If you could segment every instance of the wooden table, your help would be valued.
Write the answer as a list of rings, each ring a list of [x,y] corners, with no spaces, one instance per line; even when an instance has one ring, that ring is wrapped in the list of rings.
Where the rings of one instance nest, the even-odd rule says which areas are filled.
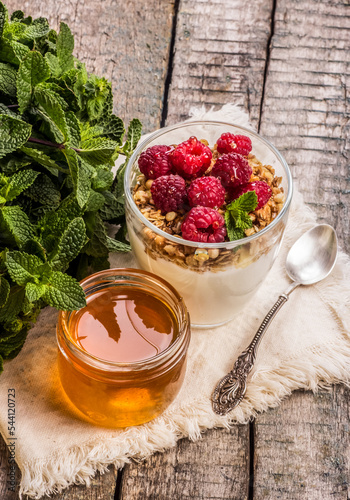
[[[88,69],[112,80],[116,113],[128,122],[133,117],[141,118],[146,132],[187,118],[191,106],[219,107],[228,102],[236,102],[248,111],[254,126],[284,154],[306,202],[317,214],[319,222],[334,224],[343,250],[350,252],[349,208],[350,204],[349,134],[350,86],[350,0],[143,0],[7,0],[9,10],[23,9],[29,15],[47,17],[55,29],[61,19],[68,23],[76,37],[75,55],[86,62]],[[69,500],[121,499],[125,500],[244,499],[254,500],[267,499],[344,500],[350,497],[350,478],[349,389],[340,385],[314,395],[309,392],[297,391],[277,408],[258,416],[251,424],[235,426],[229,431],[221,429],[206,432],[200,441],[193,443],[183,439],[172,450],[153,456],[143,464],[134,463],[95,478],[90,488],[75,486],[50,498]],[[2,441],[0,456],[0,499],[16,500],[19,495],[6,491],[6,448]]]

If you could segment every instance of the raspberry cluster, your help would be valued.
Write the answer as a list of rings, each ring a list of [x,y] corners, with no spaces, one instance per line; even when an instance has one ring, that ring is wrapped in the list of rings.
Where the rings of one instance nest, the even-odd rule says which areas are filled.
[[[219,243],[227,239],[224,215],[226,205],[248,191],[255,191],[258,199],[257,211],[263,208],[269,200],[272,194],[270,186],[264,181],[251,182],[253,170],[249,163],[248,158],[252,148],[251,140],[247,136],[224,133],[218,139],[213,151],[209,147],[206,141],[201,141],[192,136],[187,140],[175,146],[156,145],[149,148],[141,154],[138,161],[140,170],[145,176],[147,180],[152,179],[151,192],[153,204],[164,214],[171,212],[180,213],[182,219],[181,232],[184,239],[200,242]]]

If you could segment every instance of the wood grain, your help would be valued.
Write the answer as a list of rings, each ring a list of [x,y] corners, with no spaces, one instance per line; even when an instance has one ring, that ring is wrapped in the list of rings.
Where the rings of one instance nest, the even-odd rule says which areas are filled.
[[[243,3],[239,0],[203,0],[199,1],[181,0],[177,23],[174,62],[168,105],[168,123],[174,123],[185,119],[192,106],[200,107],[202,106],[218,108],[228,102],[234,102],[243,106],[249,113],[254,124],[258,122],[262,92],[267,44],[270,32],[272,0],[256,0]]]
[[[129,121],[135,116],[142,121],[145,133],[158,128],[161,120],[166,73],[167,73],[174,7],[174,0],[152,0],[140,3],[136,0],[102,0],[98,1],[68,0],[57,2],[53,0],[8,0],[6,4],[10,12],[19,9],[24,11],[27,15],[47,17],[54,30],[58,28],[60,21],[66,22],[70,27],[75,37],[75,56],[85,62],[89,72],[93,72],[113,82],[114,110],[123,120]]]
[[[246,432],[247,426],[235,426],[230,430],[212,430],[205,433],[202,439],[193,443],[185,439],[179,441],[176,447],[163,454],[156,454],[143,463],[139,464],[132,464],[125,466],[123,474],[121,500],[183,500],[187,499],[196,500],[212,499],[243,500],[248,499],[249,479],[249,439]]]
[[[316,212],[319,221],[334,224],[342,247],[350,253],[349,225],[350,194],[349,146],[349,97],[347,89],[350,82],[349,69],[350,58],[348,50],[350,19],[346,9],[346,2],[291,1],[279,0],[277,4],[261,119],[261,133],[271,140],[284,154],[292,170],[293,176],[308,205]],[[336,385],[331,392],[310,393],[296,392],[278,408],[259,416],[255,422],[253,499],[317,500],[321,498],[341,500],[349,498],[349,478],[350,474],[349,453],[349,390]]]
[[[256,420],[255,435],[254,500],[318,500],[322,499],[345,500],[350,496],[349,471],[350,444],[349,427],[349,409],[348,405],[350,390],[336,385],[330,392],[320,391],[317,395],[307,392],[297,392],[283,402],[281,406],[262,415]]]
[[[279,0],[277,4],[272,43],[266,82],[260,129],[261,133],[271,140],[285,156],[300,190],[304,194],[305,200],[316,212],[320,222],[327,222],[334,225],[343,248],[350,253],[350,166],[349,161],[350,139],[350,95],[348,91],[350,84],[349,30],[350,24],[350,14],[347,1],[324,1],[310,0],[303,2],[296,0]]]

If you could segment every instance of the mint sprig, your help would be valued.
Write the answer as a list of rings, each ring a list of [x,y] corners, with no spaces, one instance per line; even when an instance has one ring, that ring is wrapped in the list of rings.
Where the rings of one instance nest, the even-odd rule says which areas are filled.
[[[57,34],[45,18],[33,19],[18,11],[9,16],[5,6],[0,0],[0,374],[4,359],[13,358],[20,350],[31,327],[42,307],[50,305],[67,311],[85,306],[85,295],[78,281],[89,273],[109,267],[108,253],[129,251],[130,247],[125,238],[125,226],[123,180],[126,163],[140,139],[142,124],[134,118],[126,128],[122,120],[113,113],[112,84],[104,78],[87,72],[85,65],[73,56],[74,38],[68,25],[61,23]],[[119,154],[126,159],[115,177],[111,170]],[[116,225],[121,228],[114,237],[109,236]]]
[[[245,230],[252,227],[252,221],[248,214],[255,210],[258,204],[258,199],[255,191],[248,191],[233,201],[226,207],[225,218],[226,227],[228,236],[231,242],[245,237]]]

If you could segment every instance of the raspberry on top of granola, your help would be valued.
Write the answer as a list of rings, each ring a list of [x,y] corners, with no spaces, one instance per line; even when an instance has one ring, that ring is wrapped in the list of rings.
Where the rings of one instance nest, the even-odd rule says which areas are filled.
[[[254,234],[273,221],[281,210],[284,202],[284,193],[281,185],[282,177],[276,177],[274,169],[269,165],[263,165],[252,153],[252,144],[249,137],[225,132],[218,139],[212,150],[205,139],[199,140],[193,136],[180,144],[171,146],[161,145],[152,146],[141,154],[138,161],[141,174],[134,189],[134,199],[141,212],[155,225],[169,234],[177,235],[189,241],[216,243],[237,239]]]

